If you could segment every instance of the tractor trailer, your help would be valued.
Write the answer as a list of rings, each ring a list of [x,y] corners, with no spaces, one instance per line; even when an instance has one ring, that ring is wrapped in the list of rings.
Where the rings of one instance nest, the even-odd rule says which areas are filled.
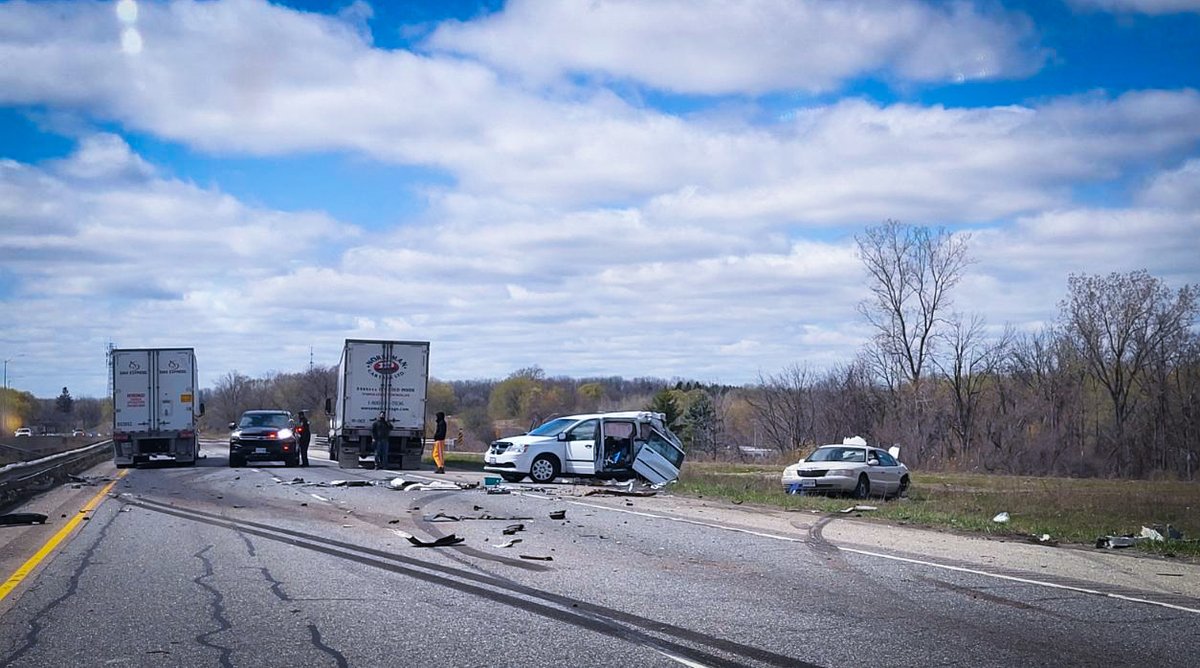
[[[423,455],[428,374],[429,342],[362,340],[345,340],[338,368],[336,396],[326,400],[325,408],[330,418],[329,443],[330,457],[343,468],[360,467],[365,458],[374,457],[375,449],[371,434],[372,424],[382,412],[392,425],[389,439],[388,462],[375,462],[376,468],[418,469]]]
[[[196,421],[205,412],[196,395],[196,367],[194,351],[190,348],[164,349],[116,349],[111,351],[114,462],[119,467],[128,467],[158,459],[173,460],[177,465],[194,466],[198,456]]]

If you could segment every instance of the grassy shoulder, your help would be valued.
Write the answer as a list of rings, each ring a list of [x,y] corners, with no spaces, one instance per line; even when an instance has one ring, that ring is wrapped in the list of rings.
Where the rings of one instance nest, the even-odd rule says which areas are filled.
[[[879,507],[870,516],[926,527],[965,531],[998,536],[1028,538],[1048,534],[1051,541],[1093,545],[1098,536],[1139,534],[1143,526],[1170,524],[1182,532],[1185,540],[1159,542],[1143,541],[1134,549],[1163,555],[1200,558],[1200,485],[1184,482],[1048,478],[950,473],[913,474],[913,487],[905,499],[859,501],[838,497],[785,495],[779,480],[782,467],[688,462],[674,493],[795,510],[805,509],[832,512],[861,502]],[[1010,514],[1007,524],[991,521],[1000,511]]]

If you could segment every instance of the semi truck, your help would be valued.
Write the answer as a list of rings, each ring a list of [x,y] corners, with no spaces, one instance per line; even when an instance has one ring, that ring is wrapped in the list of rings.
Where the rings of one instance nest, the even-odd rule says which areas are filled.
[[[349,339],[345,341],[338,367],[336,397],[326,399],[325,410],[330,419],[329,441],[330,457],[343,468],[361,467],[367,458],[374,458],[375,450],[371,435],[372,424],[382,412],[391,424],[387,462],[374,462],[375,468],[418,469],[423,455],[428,377],[429,342]]]
[[[114,461],[117,467],[128,467],[154,460],[173,460],[177,465],[194,466],[199,456],[196,419],[203,415],[204,408],[196,396],[196,366],[194,350],[190,348],[164,348],[160,349],[114,349],[111,353]]]

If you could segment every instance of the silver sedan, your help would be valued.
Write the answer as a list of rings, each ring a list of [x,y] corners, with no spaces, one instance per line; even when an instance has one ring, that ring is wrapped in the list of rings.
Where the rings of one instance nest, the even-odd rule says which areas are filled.
[[[844,445],[824,445],[797,463],[785,468],[782,477],[783,489],[789,493],[848,493],[857,498],[872,496],[886,497],[893,495],[902,495],[907,492],[910,482],[908,468],[887,451],[857,443]]]

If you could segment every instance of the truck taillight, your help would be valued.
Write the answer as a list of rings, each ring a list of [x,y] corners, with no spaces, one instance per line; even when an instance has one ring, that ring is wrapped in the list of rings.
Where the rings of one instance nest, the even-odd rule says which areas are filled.
[[[120,432],[115,432],[113,435],[113,440],[116,442],[126,442],[130,441],[130,436],[128,433]]]
[[[194,436],[195,432],[192,430],[182,430],[179,434],[180,437],[185,438],[189,438]]]

